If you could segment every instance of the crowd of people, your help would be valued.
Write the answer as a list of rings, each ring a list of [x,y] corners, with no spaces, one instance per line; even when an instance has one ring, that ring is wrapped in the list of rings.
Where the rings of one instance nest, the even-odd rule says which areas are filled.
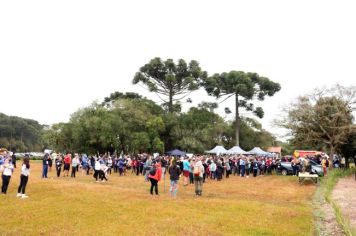
[[[323,166],[326,176],[326,170],[329,164],[327,158],[320,157],[300,158],[272,158],[240,155],[228,156],[197,155],[189,157],[157,156],[154,157],[148,154],[128,155],[98,155],[74,154],[46,153],[42,160],[42,178],[48,178],[48,172],[51,172],[53,165],[55,166],[55,175],[58,177],[65,177],[76,178],[78,171],[83,175],[92,175],[96,182],[103,182],[108,181],[110,175],[115,174],[122,176],[129,174],[134,175],[142,175],[144,180],[151,183],[150,194],[155,194],[159,196],[158,183],[166,174],[169,175],[170,185],[170,193],[172,197],[176,197],[178,192],[178,181],[183,177],[183,186],[187,186],[191,184],[195,184],[195,194],[200,197],[203,192],[203,184],[208,180],[220,181],[224,178],[228,178],[232,175],[247,178],[251,176],[279,174],[281,171],[281,162],[286,161],[290,162],[293,169],[293,174],[298,175],[298,172],[307,166],[305,160],[311,160]],[[10,155],[0,156],[0,172],[2,172],[2,193],[6,194],[9,183],[13,172],[16,166],[16,157]],[[20,185],[18,189],[17,197],[27,198],[25,191],[28,180],[30,165],[28,156],[26,156],[21,167]]]
[[[42,178],[47,178],[48,169],[52,169],[52,163],[55,163],[57,177],[60,177],[63,172],[62,177],[69,177],[69,171],[71,171],[70,177],[75,178],[77,172],[81,170],[81,175],[93,175],[96,182],[106,182],[111,174],[116,174],[123,177],[129,173],[132,175],[143,175],[145,182],[151,182],[150,193],[158,195],[158,183],[165,174],[169,175],[170,183],[170,191],[172,198],[177,196],[179,179],[183,177],[183,187],[191,184],[195,184],[195,194],[201,197],[203,184],[207,179],[220,181],[224,178],[228,178],[232,175],[249,178],[251,176],[256,177],[259,175],[272,175],[280,172],[279,168],[279,164],[282,160],[278,158],[256,157],[239,155],[233,156],[223,156],[199,155],[188,157],[159,156],[155,157],[145,154],[115,156],[117,155],[95,155],[91,156],[76,154],[72,157],[71,153],[63,154],[51,153],[53,154],[46,154],[43,159],[43,169]]]

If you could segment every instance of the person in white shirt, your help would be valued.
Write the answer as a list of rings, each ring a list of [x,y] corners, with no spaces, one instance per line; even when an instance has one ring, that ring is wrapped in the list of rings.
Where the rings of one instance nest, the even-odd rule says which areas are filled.
[[[95,173],[94,171],[94,176],[93,176],[96,180],[96,182],[98,182],[99,174],[100,169],[101,171],[101,166],[99,161],[100,160],[96,159],[94,169]]]
[[[14,167],[11,163],[9,158],[8,158],[6,159],[5,159],[4,163],[0,168],[0,172],[2,172],[2,187],[1,189],[3,194],[6,194],[8,187],[12,174]]]
[[[77,167],[80,163],[79,159],[78,154],[75,154],[75,156],[72,160],[72,168],[71,177],[74,177],[75,179],[76,175]]]
[[[28,197],[25,193],[26,186],[28,182],[28,178],[30,173],[30,162],[29,157],[26,156],[23,161],[22,168],[21,166],[21,171],[20,184],[18,188],[17,197],[26,198]]]

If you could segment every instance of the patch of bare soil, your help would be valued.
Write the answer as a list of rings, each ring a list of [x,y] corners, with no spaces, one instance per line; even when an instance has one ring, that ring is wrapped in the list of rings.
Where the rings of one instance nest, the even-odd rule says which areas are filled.
[[[315,231],[315,235],[322,236],[327,236],[331,235],[334,236],[338,236],[345,235],[342,229],[338,223],[335,216],[334,211],[332,207],[325,199],[325,188],[323,187],[319,187],[316,191],[313,202],[314,209],[315,223],[316,228]]]
[[[324,213],[324,217],[323,221],[324,224],[322,232],[324,232],[325,233],[320,235],[325,235],[340,236],[345,235],[343,232],[342,228],[341,228],[336,219],[332,206],[325,201],[322,205],[322,209]]]
[[[349,222],[352,229],[356,229],[356,182],[354,177],[352,176],[353,177],[344,178],[339,180],[334,189],[332,195],[333,198],[337,203],[340,207],[343,215]]]

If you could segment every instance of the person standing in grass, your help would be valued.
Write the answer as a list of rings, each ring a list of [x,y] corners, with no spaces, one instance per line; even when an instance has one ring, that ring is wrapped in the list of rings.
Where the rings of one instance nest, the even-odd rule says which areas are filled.
[[[71,161],[71,156],[68,152],[64,158],[64,172],[63,177],[67,177],[69,176],[69,172]]]
[[[170,176],[170,189],[171,197],[176,197],[178,190],[178,185],[179,177],[181,173],[180,167],[177,164],[175,159],[173,159],[168,171]]]
[[[256,159],[254,159],[252,165],[253,173],[253,177],[256,177],[257,176],[258,168],[258,163]]]
[[[82,173],[82,177],[86,171],[87,176],[88,174],[89,176],[89,160],[86,155],[87,154],[83,154],[81,159]]]
[[[216,175],[217,165],[216,165],[214,160],[211,160],[211,164],[209,166],[210,174],[211,174],[210,178],[214,180],[216,179]]]
[[[188,180],[191,170],[191,165],[187,157],[183,160],[183,177],[184,175],[183,183],[184,181],[184,186],[187,186],[188,184]]]
[[[155,189],[155,194],[158,195],[159,195],[158,188],[158,183],[161,179],[162,171],[160,162],[156,162],[158,163],[155,163],[149,172],[148,177],[151,183],[150,192],[152,196],[153,194],[153,189]]]
[[[245,177],[245,169],[246,165],[245,158],[243,157],[241,157],[240,161],[239,165],[240,163],[240,175],[241,177]]]
[[[17,159],[15,153],[13,153],[11,159],[12,157],[12,163],[14,167],[15,169],[16,167],[16,161]]]
[[[25,156],[21,169],[20,184],[18,188],[17,197],[25,198],[29,198],[27,197],[29,196],[25,195],[26,184],[27,185],[30,172],[30,161],[28,156]]]
[[[189,173],[189,182],[190,184],[194,184],[194,177],[192,169],[193,169],[195,161],[195,159],[189,159],[190,168]]]
[[[63,163],[62,158],[60,155],[58,155],[55,160],[56,171],[57,177],[60,177],[60,175]]]
[[[204,171],[204,167],[200,158],[198,158],[194,165],[193,171],[195,187],[195,193],[197,196],[201,196],[202,195],[203,177]]]
[[[77,168],[80,163],[78,156],[78,154],[75,154],[74,158],[72,160],[72,168],[71,177],[74,178],[77,176],[75,175],[77,170]]]
[[[4,164],[0,166],[0,172],[2,172],[2,187],[1,189],[3,194],[6,194],[7,192],[8,186],[13,172],[14,168],[13,164],[10,162],[10,158],[6,158],[4,161]]]
[[[49,154],[47,153],[46,153],[43,158],[42,162],[43,166],[42,171],[42,178],[48,178],[47,173],[48,175],[48,158]]]
[[[100,182],[98,181],[100,170],[101,170],[101,166],[99,160],[97,159],[95,160],[94,169],[94,174],[93,176],[96,180],[96,182]]]
[[[48,171],[51,172],[52,170],[53,160],[50,154],[48,154],[48,160],[47,158],[48,164]]]

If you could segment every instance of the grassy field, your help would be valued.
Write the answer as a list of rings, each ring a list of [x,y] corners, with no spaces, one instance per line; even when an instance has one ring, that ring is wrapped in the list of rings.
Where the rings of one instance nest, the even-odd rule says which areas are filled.
[[[0,214],[2,219],[0,225],[0,235],[71,235],[75,234],[84,235],[138,235],[313,235],[313,218],[311,200],[315,187],[311,185],[299,186],[296,177],[272,176],[264,176],[256,178],[241,178],[233,176],[229,179],[225,179],[221,182],[209,181],[203,186],[203,197],[195,197],[193,186],[184,187],[180,184],[177,199],[170,199],[168,188],[168,175],[166,179],[166,191],[163,192],[163,180],[159,184],[160,196],[156,197],[149,194],[149,184],[144,181],[142,176],[129,175],[122,177],[112,175],[106,183],[96,183],[91,176],[83,176],[79,173],[77,178],[56,178],[54,170],[49,174],[50,179],[40,179],[41,165],[32,163],[30,180],[27,189],[28,199],[19,199],[15,197],[19,181],[19,168],[14,172],[7,195],[0,195]]]

